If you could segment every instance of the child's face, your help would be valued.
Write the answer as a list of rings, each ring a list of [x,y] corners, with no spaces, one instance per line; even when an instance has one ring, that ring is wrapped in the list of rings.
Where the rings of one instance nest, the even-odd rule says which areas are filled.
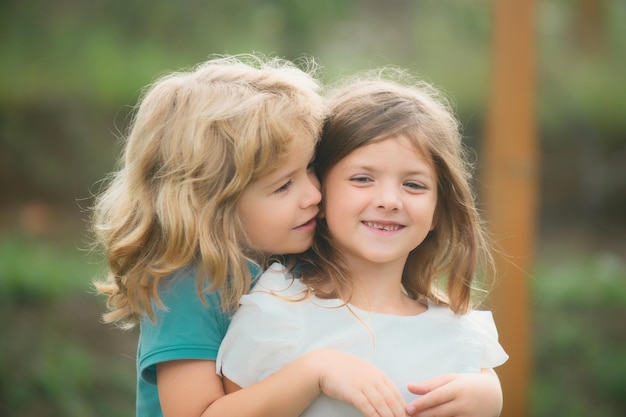
[[[436,174],[429,160],[416,150],[404,136],[399,136],[356,149],[329,170],[324,183],[324,213],[332,239],[351,267],[397,262],[404,265],[409,252],[419,245],[434,227],[434,215],[437,202],[437,183]]]
[[[244,191],[238,204],[238,211],[251,242],[257,250],[270,254],[282,254],[301,253],[308,249],[312,243],[316,224],[315,220],[319,211],[318,204],[321,199],[319,182],[309,164],[313,157],[313,150],[295,153],[287,163],[274,172],[249,185]]]

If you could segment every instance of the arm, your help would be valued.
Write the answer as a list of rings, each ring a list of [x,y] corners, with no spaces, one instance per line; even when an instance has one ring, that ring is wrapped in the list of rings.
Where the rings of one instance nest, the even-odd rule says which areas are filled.
[[[158,387],[164,416],[201,416],[206,417],[247,416],[294,417],[302,413],[321,392],[354,406],[367,417],[389,416],[394,417],[405,417],[404,402],[396,388],[381,371],[366,362],[338,351],[328,350],[318,350],[303,355],[276,373],[262,381],[242,389],[226,380],[225,385],[230,393],[225,395],[221,379],[215,374],[215,362],[191,360],[165,362],[158,366]]]
[[[380,370],[363,360],[339,351],[330,349],[319,349],[308,351],[302,348],[304,333],[302,302],[292,301],[270,294],[272,290],[282,291],[285,287],[285,278],[275,274],[265,274],[256,284],[256,289],[263,288],[267,291],[254,291],[242,298],[240,307],[234,316],[227,333],[221,344],[216,364],[221,375],[229,378],[225,383],[228,395],[218,398],[203,416],[219,415],[256,416],[277,416],[292,417],[301,414],[321,392],[333,398],[353,406],[366,416],[405,417],[404,400],[395,386]],[[287,288],[298,294],[300,290],[294,282]],[[234,381],[244,388],[239,390],[229,380]],[[288,298],[289,292],[280,293]]]
[[[409,415],[417,417],[495,417],[499,416],[502,408],[502,392],[499,380],[494,370],[490,369],[482,369],[480,374],[450,374],[439,377],[417,384],[410,384],[408,388],[410,392],[423,396],[409,405],[407,411]]]
[[[243,390],[226,395],[221,379],[216,373],[215,361],[197,360],[168,361],[158,365],[157,374],[159,396],[164,417],[173,416],[179,417],[244,416],[250,417],[259,416],[294,417],[300,414],[319,393],[319,386],[312,376],[307,376],[308,365],[303,362],[296,364],[283,372],[281,377],[272,377]]]

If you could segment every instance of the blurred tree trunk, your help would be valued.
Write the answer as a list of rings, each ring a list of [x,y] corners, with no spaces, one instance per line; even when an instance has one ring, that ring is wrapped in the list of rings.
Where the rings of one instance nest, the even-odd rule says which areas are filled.
[[[503,417],[525,417],[528,412],[528,387],[531,370],[530,351],[531,345],[527,272],[530,268],[533,254],[536,222],[537,190],[537,147],[535,133],[535,111],[534,2],[530,0],[493,0],[492,5],[494,22],[491,91],[486,135],[483,145],[482,195],[497,250],[495,254],[498,277],[489,301],[497,324],[501,342],[510,357],[509,361],[497,370],[501,379],[504,395]]]
[[[586,52],[593,54],[598,53],[602,47],[602,14],[603,0],[580,0],[580,4],[578,8],[578,12],[576,28],[576,38]]]

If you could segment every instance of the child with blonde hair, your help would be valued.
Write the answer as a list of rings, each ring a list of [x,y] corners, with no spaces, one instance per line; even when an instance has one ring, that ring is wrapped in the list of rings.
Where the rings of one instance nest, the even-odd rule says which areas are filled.
[[[223,375],[228,392],[254,384],[277,373],[291,362],[317,349],[335,349],[370,362],[388,375],[402,395],[409,415],[438,416],[498,415],[501,409],[501,388],[493,369],[508,359],[497,339],[497,331],[490,312],[474,310],[472,299],[476,273],[492,271],[489,248],[470,186],[471,174],[455,117],[437,91],[426,83],[405,84],[380,76],[365,78],[336,89],[329,97],[329,113],[316,151],[315,168],[322,185],[323,200],[312,251],[300,256],[297,274],[276,262],[259,280],[250,294],[243,297],[218,354],[218,370]],[[359,409],[322,394],[303,412],[302,417],[361,416]],[[427,394],[416,401],[416,394]]]
[[[249,55],[218,57],[189,70],[164,75],[148,88],[139,103],[125,145],[119,168],[95,202],[93,225],[99,244],[103,247],[110,271],[106,279],[96,283],[98,292],[107,296],[109,311],[103,319],[124,327],[141,326],[137,354],[137,416],[297,416],[322,391],[363,408],[365,415],[403,415],[402,403],[386,376],[363,361],[332,350],[317,350],[268,380],[232,395],[224,395],[223,383],[214,370],[218,349],[240,297],[249,290],[256,275],[266,266],[269,255],[301,253],[311,246],[320,197],[319,184],[310,165],[326,111],[313,70],[313,61],[308,72],[283,59]],[[371,391],[374,413],[360,405],[362,388],[382,385],[385,392]],[[277,392],[298,398],[287,408]],[[351,383],[347,375],[359,375],[359,383]]]

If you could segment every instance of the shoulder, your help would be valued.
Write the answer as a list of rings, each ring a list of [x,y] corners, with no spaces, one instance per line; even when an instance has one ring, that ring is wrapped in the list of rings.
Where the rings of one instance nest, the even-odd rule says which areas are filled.
[[[466,314],[462,316],[467,324],[471,327],[477,331],[479,331],[494,335],[497,337],[497,331],[493,315],[491,311],[483,310],[472,310]]]
[[[274,263],[258,278],[250,295],[257,293],[261,293],[277,295],[284,297],[294,297],[302,294],[307,291],[307,287],[298,279],[296,279],[290,271],[286,267],[279,263]]]
[[[449,307],[430,304],[428,312],[436,321],[454,323],[470,330],[490,333],[492,332],[496,332],[495,324],[492,313],[489,311],[477,310],[471,310],[465,314],[455,314]]]
[[[481,310],[473,310],[462,316],[465,329],[485,344],[498,344],[498,331],[491,311]]]
[[[468,313],[460,315],[455,313],[447,307],[429,305],[429,312],[431,318],[434,318],[432,325],[432,329],[436,329],[435,335],[446,335],[455,338],[465,346],[465,348],[479,352],[481,368],[491,368],[500,365],[506,361],[508,357],[506,353],[498,341],[498,333],[491,311],[471,310]]]
[[[298,329],[302,327],[304,303],[298,302],[305,298],[306,287],[298,280],[293,278],[292,274],[281,264],[275,263],[259,277],[252,291],[241,298],[239,307],[233,317],[229,331],[236,329],[240,332],[251,335],[259,333],[271,334],[275,337],[282,336],[281,332],[285,332],[286,328]]]
[[[166,346],[178,346],[188,342],[203,344],[210,347],[216,352],[230,321],[229,313],[222,311],[219,292],[212,292],[208,290],[208,281],[203,290],[199,294],[197,286],[197,270],[192,267],[180,269],[166,278],[160,284],[158,290],[162,306],[154,304],[154,320],[150,320],[147,316],[142,317],[140,337],[144,348],[144,353],[154,349],[162,349]]]
[[[492,368],[503,364],[509,358],[498,340],[498,331],[491,311],[473,310],[463,316],[464,322],[464,326],[467,331],[481,347],[482,355],[482,368]]]
[[[155,305],[155,314],[175,310],[206,310],[207,308],[216,309],[220,307],[221,296],[219,291],[210,291],[210,280],[199,276],[198,269],[192,266],[189,266],[176,271],[170,275],[162,279],[158,287],[158,295],[164,307]],[[200,283],[200,292],[199,290],[198,283]]]

